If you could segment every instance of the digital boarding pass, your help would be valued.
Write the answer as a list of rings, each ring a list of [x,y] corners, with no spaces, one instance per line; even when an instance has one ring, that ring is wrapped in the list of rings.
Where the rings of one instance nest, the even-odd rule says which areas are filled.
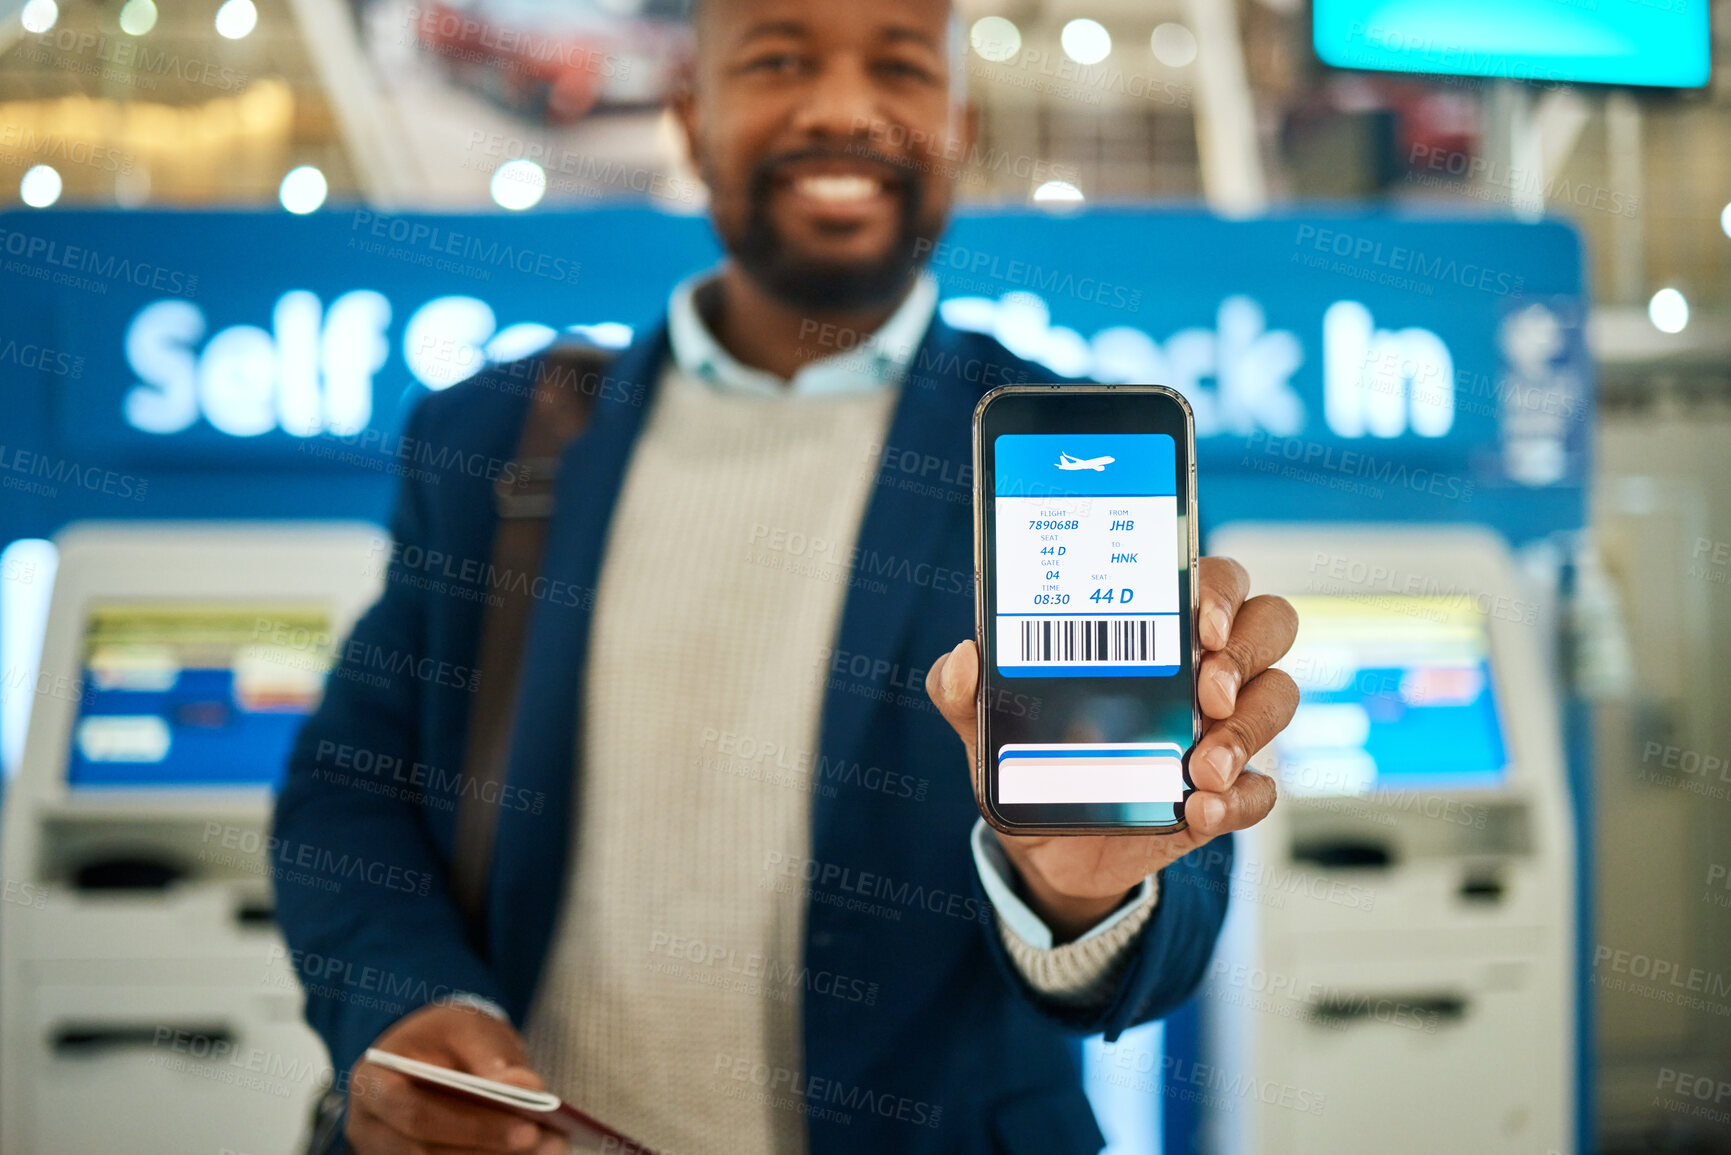
[[[1179,518],[1174,438],[1166,434],[1005,434],[994,441],[994,513],[996,592],[994,649],[998,672],[1005,677],[1084,677],[1173,676],[1180,670],[1182,635],[1179,608]]]

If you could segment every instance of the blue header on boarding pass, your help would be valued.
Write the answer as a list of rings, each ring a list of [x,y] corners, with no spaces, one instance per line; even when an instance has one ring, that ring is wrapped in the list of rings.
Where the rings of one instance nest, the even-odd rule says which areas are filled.
[[[994,440],[995,496],[1003,497],[1143,495],[1147,496],[1176,496],[1175,441],[1165,434],[1004,434]]]

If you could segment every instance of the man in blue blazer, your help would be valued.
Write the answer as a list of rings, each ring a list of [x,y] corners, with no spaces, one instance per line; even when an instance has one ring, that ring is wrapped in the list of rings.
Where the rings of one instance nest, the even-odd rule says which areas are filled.
[[[1235,562],[1205,558],[1200,577],[1200,696],[1209,727],[1193,756],[1187,831],[1162,837],[1002,839],[979,825],[969,784],[978,657],[973,634],[970,414],[994,385],[1052,378],[983,335],[955,331],[935,316],[935,288],[918,264],[948,217],[957,159],[972,149],[975,118],[960,98],[960,44],[947,0],[703,0],[695,75],[675,106],[730,260],[675,290],[667,321],[647,330],[605,370],[587,426],[558,459],[552,520],[538,577],[498,814],[483,933],[472,935],[452,896],[451,873],[471,699],[485,602],[498,512],[489,478],[460,469],[408,481],[394,516],[384,595],[358,624],[294,755],[275,819],[279,845],[309,849],[277,877],[279,917],[307,992],[307,1015],[350,1085],[347,1139],[359,1153],[558,1150],[556,1137],[500,1113],[436,1096],[361,1057],[368,1046],[564,1095],[661,1151],[1082,1153],[1103,1145],[1065,1039],[1075,1032],[1117,1034],[1175,1009],[1200,981],[1225,912],[1230,838],[1273,807],[1273,783],[1244,765],[1293,715],[1297,689],[1272,665],[1292,643],[1297,621],[1282,600],[1255,596]],[[832,513],[846,503],[853,545],[836,553],[835,575],[776,587],[785,605],[713,627],[722,654],[680,650],[691,630],[669,624],[725,617],[715,577],[739,561],[693,546],[715,519],[739,518],[755,550],[779,535],[754,505]],[[475,460],[512,461],[530,406],[523,379],[508,365],[423,400],[406,436]],[[801,804],[747,774],[720,780],[705,761],[757,709],[782,710],[815,738],[794,760]],[[731,421],[753,449],[715,466],[720,504],[697,516],[656,487],[680,429],[726,438]],[[775,484],[751,471],[802,440],[781,428],[848,436],[802,417],[829,403],[872,426],[857,457]],[[639,916],[690,897],[764,911],[765,941],[679,948],[680,926]],[[718,663],[687,697],[621,709],[614,687],[676,679],[698,660]],[[732,666],[734,642],[775,645],[804,628],[801,665]],[[759,803],[783,815],[783,842],[706,840],[727,823],[748,828]],[[631,602],[624,555],[660,590],[651,607]],[[318,873],[334,861],[367,866],[328,886]],[[644,862],[679,864],[686,873],[645,883]],[[674,805],[643,810],[644,790],[670,787]],[[749,683],[732,698],[706,691],[734,675]],[[685,782],[715,809],[687,813]],[[796,569],[785,549],[756,573]],[[646,814],[631,830],[597,814]],[[620,926],[650,930],[622,945]],[[641,761],[635,748],[679,752]]]

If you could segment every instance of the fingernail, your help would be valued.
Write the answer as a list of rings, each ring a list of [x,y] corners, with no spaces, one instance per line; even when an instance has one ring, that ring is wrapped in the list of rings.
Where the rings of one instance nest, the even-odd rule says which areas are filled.
[[[1209,610],[1207,617],[1213,635],[1217,643],[1216,648],[1223,647],[1230,634],[1230,619],[1223,607],[1216,605]]]
[[[524,1122],[511,1125],[506,1136],[508,1146],[513,1149],[527,1149],[535,1144],[539,1136],[539,1128],[533,1123]]]
[[[1236,669],[1222,668],[1215,671],[1212,679],[1225,698],[1229,710],[1235,708],[1236,693],[1239,685],[1240,675]]]
[[[1224,801],[1217,797],[1209,795],[1203,795],[1199,804],[1200,817],[1203,825],[1211,829],[1221,824],[1225,817],[1226,809]]]
[[[1226,789],[1231,784],[1233,775],[1236,769],[1236,757],[1234,752],[1226,746],[1216,746],[1204,755],[1204,761],[1207,766],[1217,777],[1217,785],[1219,789]]]

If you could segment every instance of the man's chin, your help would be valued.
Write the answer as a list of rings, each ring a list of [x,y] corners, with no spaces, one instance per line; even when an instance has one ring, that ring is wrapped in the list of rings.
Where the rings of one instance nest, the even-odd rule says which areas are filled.
[[[808,260],[775,262],[762,265],[740,258],[741,269],[779,302],[795,308],[827,313],[856,312],[889,307],[899,302],[918,270],[918,261],[903,256],[873,262]]]

